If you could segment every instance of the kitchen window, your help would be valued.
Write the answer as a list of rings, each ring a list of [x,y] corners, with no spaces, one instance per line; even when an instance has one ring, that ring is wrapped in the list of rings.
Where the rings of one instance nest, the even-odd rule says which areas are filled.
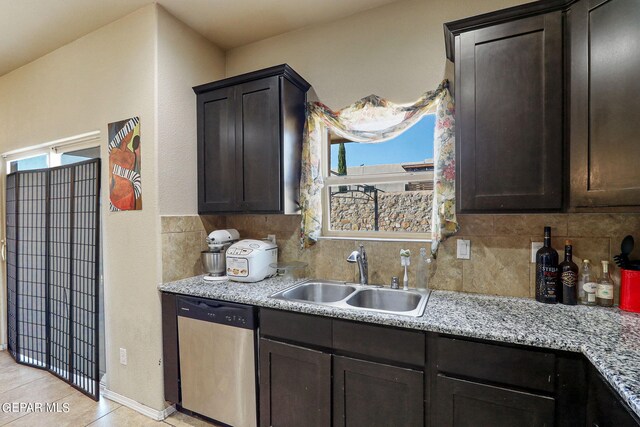
[[[333,133],[328,134],[324,148],[323,181],[323,237],[336,237],[428,240],[431,236],[432,204],[434,173],[433,161],[435,114],[426,114],[412,126],[393,138],[380,143],[359,143],[342,138]]]
[[[5,160],[6,164],[5,170],[7,175],[18,171],[34,170],[66,165],[96,158],[100,158],[100,150],[99,131],[94,131],[33,146],[4,153],[2,156]]]
[[[49,158],[48,154],[40,154],[36,155],[14,160],[8,162],[7,169],[7,173],[14,173],[12,172],[31,170],[47,168],[49,164]]]
[[[338,111],[333,111],[321,102],[307,103],[305,130],[303,145],[300,194],[301,220],[301,245],[306,249],[322,238],[333,238],[431,241],[431,254],[436,255],[439,243],[459,231],[455,211],[455,111],[448,81],[444,80],[435,90],[425,92],[413,104],[396,104],[375,95],[370,95]],[[415,150],[411,148],[413,143],[417,144]]]

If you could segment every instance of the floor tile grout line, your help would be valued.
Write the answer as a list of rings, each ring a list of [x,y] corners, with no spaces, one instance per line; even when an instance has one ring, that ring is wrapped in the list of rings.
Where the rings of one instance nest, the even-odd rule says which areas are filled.
[[[125,405],[119,404],[121,405],[117,407],[97,418],[84,426],[84,427],[88,427],[93,424],[94,424],[104,417],[110,414],[123,407],[125,407]],[[116,403],[118,402],[113,402]]]
[[[47,378],[47,372],[42,372],[46,375],[41,376],[43,377],[36,378],[27,382],[14,387],[0,392],[0,396],[4,395],[3,394],[16,389],[32,383],[36,381],[38,381],[42,379]]]

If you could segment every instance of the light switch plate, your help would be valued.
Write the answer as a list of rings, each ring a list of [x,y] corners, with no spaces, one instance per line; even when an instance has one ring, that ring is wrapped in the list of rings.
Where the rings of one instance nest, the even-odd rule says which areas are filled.
[[[126,349],[122,348],[120,348],[119,351],[120,364],[125,365],[127,365],[127,353]]]
[[[457,259],[470,259],[470,240],[457,239]]]
[[[536,254],[539,249],[543,247],[543,242],[531,242],[531,263],[535,263],[536,261]]]

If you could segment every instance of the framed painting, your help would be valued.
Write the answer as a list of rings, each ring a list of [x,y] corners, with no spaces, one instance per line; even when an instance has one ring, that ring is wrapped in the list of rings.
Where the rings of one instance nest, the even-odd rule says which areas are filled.
[[[141,169],[141,155],[140,122],[138,116],[129,119],[108,124],[108,137],[109,167],[110,211],[142,210]]]

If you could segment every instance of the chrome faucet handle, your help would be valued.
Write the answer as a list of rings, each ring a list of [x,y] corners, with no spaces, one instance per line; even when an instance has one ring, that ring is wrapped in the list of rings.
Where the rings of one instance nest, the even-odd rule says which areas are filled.
[[[347,262],[354,263],[358,261],[358,258],[362,258],[360,252],[356,250],[357,251],[353,251],[347,258]]]
[[[391,289],[399,289],[399,280],[397,276],[393,276],[392,279],[390,286]]]
[[[365,249],[363,244],[360,244],[359,247],[361,256],[365,262],[367,259],[367,257]]]

